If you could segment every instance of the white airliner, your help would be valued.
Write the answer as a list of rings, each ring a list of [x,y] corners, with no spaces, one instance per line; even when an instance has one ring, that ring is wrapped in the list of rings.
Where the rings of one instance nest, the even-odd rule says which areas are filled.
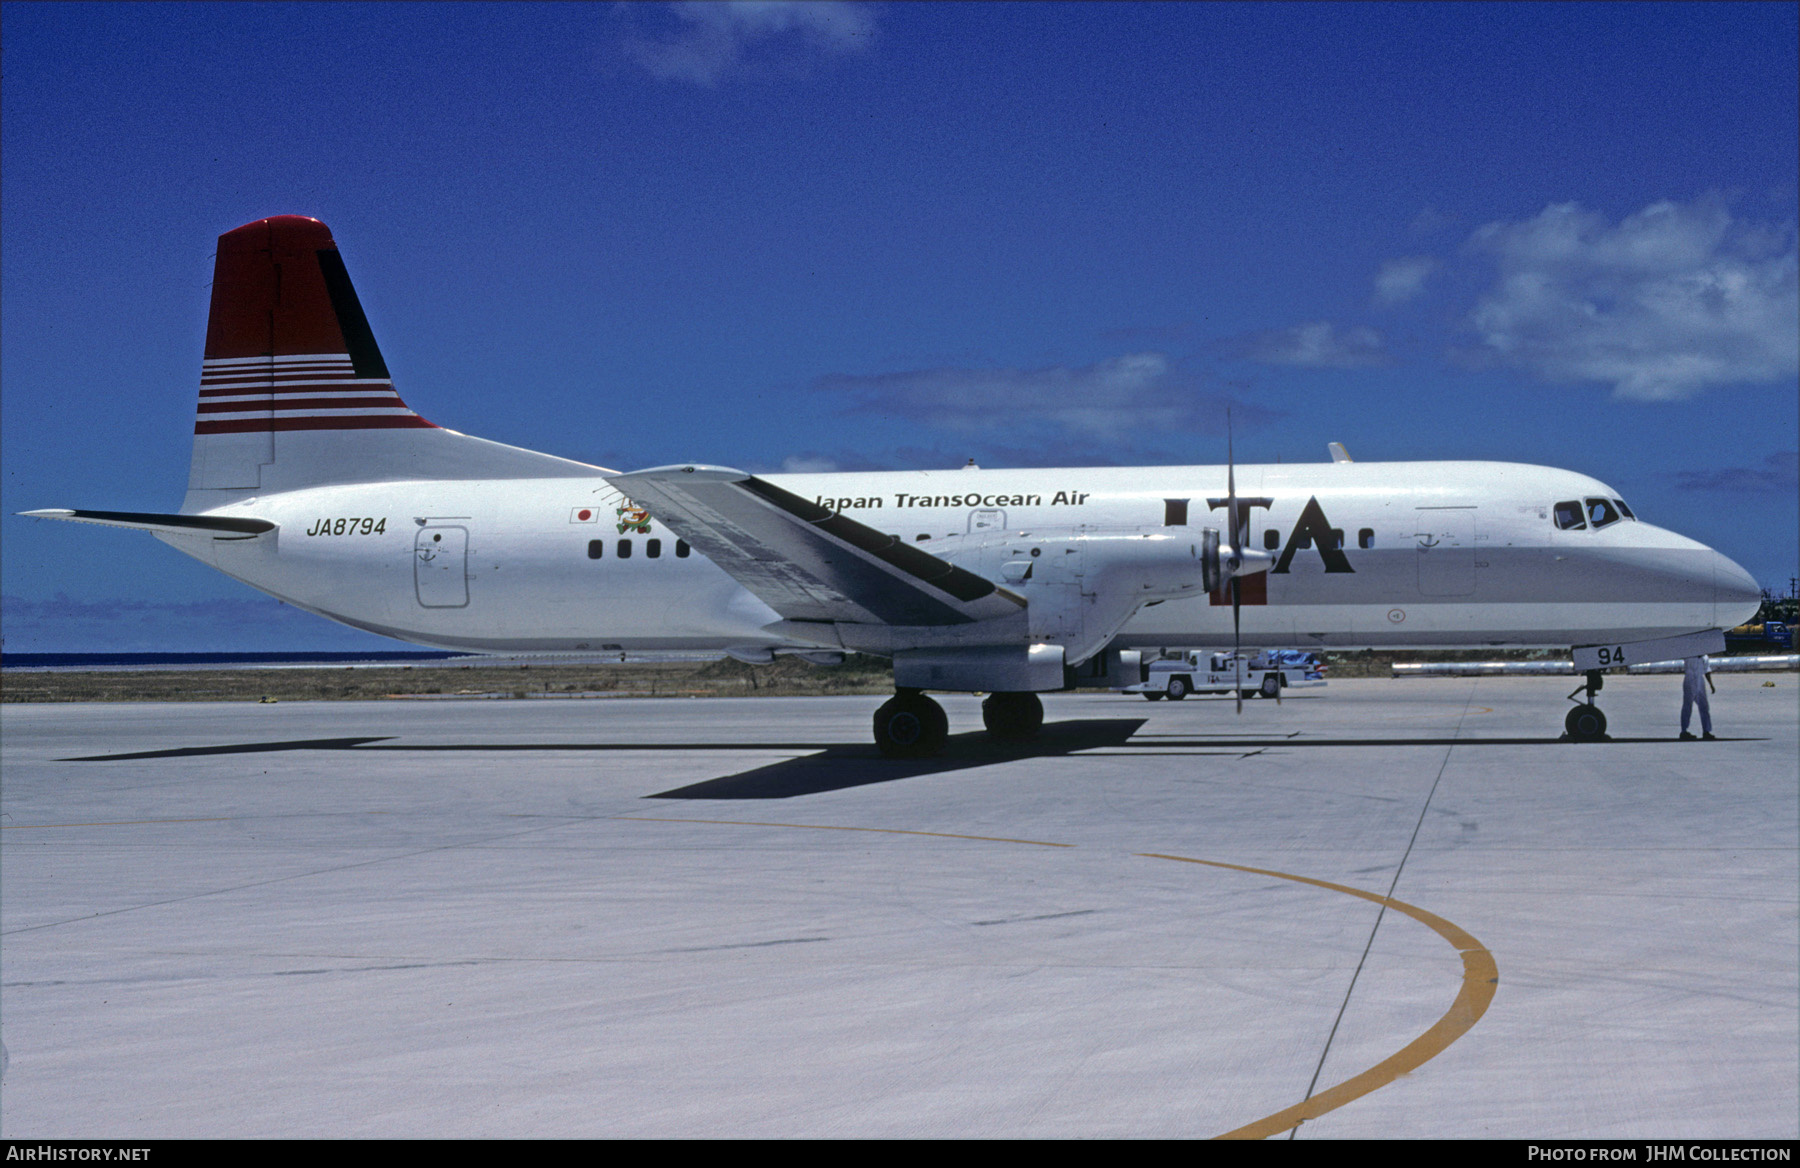
[[[188,491],[178,514],[57,509],[25,514],[151,531],[169,545],[285,602],[354,627],[424,645],[483,652],[711,651],[760,662],[785,653],[825,662],[851,650],[891,658],[897,694],[875,714],[875,739],[885,754],[916,757],[942,749],[947,719],[925,690],[981,692],[990,733],[1027,738],[1042,724],[1040,692],[1138,681],[1138,650],[1151,647],[1451,648],[1572,647],[1589,689],[1566,723],[1571,739],[1603,738],[1606,721],[1592,703],[1602,667],[1723,650],[1721,631],[1753,616],[1760,592],[1744,569],[1706,546],[1639,520],[1612,488],[1581,474],[1526,465],[1471,462],[1353,463],[1337,445],[1322,464],[759,475],[698,463],[623,473],[470,437],[426,422],[399,398],[327,226],[287,215],[254,221],[219,238]]]

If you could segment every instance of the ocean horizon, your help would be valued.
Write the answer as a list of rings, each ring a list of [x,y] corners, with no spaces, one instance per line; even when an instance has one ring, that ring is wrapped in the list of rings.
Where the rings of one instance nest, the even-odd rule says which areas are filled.
[[[363,664],[436,662],[469,655],[460,652],[435,650],[358,651],[127,652],[15,653],[0,652],[0,669],[101,669],[192,668],[226,666],[271,667],[301,665]]]

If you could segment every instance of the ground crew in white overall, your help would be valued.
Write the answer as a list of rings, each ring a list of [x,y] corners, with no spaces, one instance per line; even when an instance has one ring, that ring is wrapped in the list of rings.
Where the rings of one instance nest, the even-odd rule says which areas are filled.
[[[1693,707],[1698,704],[1704,740],[1713,740],[1708,691],[1712,686],[1710,674],[1710,663],[1706,655],[1685,658],[1680,740],[1694,740],[1695,736],[1688,731]]]

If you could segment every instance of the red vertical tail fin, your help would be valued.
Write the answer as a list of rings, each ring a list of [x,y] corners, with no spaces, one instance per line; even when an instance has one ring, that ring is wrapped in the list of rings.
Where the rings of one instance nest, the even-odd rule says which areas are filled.
[[[260,488],[264,469],[276,461],[277,433],[325,430],[423,428],[432,425],[407,408],[397,393],[328,227],[316,219],[283,215],[247,224],[219,237],[195,432],[196,437],[190,489]]]
[[[279,215],[247,224],[219,237],[195,430],[189,510],[214,504],[222,491],[235,495],[349,482],[420,478],[556,477],[594,474],[597,468],[476,439],[438,428],[407,407],[397,392],[329,228],[317,219]]]

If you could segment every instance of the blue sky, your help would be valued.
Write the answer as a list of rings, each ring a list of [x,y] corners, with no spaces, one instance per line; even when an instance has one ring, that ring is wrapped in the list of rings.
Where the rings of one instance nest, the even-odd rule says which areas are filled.
[[[1335,439],[1361,460],[1481,458],[1559,465],[1607,480],[1646,518],[1716,545],[1780,591],[1799,569],[1800,319],[1795,303],[1800,41],[1795,5],[773,4],[13,4],[5,4],[0,134],[0,583],[7,650],[356,648],[377,639],[292,613],[139,534],[17,519],[12,512],[46,505],[172,511],[184,489],[215,237],[271,213],[313,214],[332,227],[403,397],[435,423],[620,469],[699,459],[757,470],[1222,462],[1227,405],[1242,461],[1319,461]]]

